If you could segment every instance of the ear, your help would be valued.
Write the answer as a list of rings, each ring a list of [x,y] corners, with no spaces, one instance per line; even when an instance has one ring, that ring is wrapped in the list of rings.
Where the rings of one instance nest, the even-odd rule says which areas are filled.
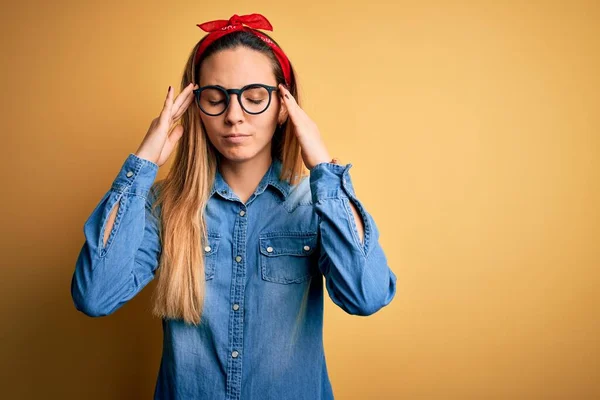
[[[283,124],[288,118],[288,112],[287,107],[281,99],[280,102],[280,106],[277,123],[279,125]]]

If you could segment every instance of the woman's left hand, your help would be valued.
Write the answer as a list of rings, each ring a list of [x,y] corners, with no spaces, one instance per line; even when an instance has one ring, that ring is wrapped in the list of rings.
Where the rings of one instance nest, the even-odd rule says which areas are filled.
[[[301,153],[304,163],[309,170],[318,164],[324,162],[330,162],[331,158],[325,146],[317,126],[308,116],[305,111],[300,108],[292,94],[280,83],[278,87],[280,95],[280,99],[287,108],[289,119],[291,123],[295,126],[295,131],[301,147]]]

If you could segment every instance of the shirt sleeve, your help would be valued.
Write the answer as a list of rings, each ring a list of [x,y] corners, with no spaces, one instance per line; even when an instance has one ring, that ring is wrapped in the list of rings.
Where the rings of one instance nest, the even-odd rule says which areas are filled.
[[[319,268],[325,277],[327,290],[332,301],[349,314],[365,316],[372,314],[391,302],[396,292],[396,276],[389,267],[383,250],[379,243],[379,231],[372,217],[355,195],[349,172],[352,164],[342,165],[326,162],[315,165],[310,171],[310,188],[314,207],[319,219],[318,231],[320,244]],[[364,225],[364,241],[361,243],[350,201],[354,203],[358,210]]]
[[[157,164],[131,153],[124,162],[110,189],[102,198],[84,224],[85,239],[76,262],[75,269],[71,282],[71,295],[76,309],[91,317],[105,316],[114,312],[137,294],[154,276],[160,257],[159,222],[159,211],[150,209],[156,197],[156,185],[153,184],[159,168]],[[110,213],[118,202],[119,208],[105,247],[104,245],[104,232]]]

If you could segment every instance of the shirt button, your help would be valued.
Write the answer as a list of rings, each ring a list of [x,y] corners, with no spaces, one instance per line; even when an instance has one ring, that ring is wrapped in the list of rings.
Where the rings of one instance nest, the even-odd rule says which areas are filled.
[[[232,308],[237,311],[239,309],[239,305],[238,304],[234,304]]]
[[[243,210],[242,209],[239,213],[240,216],[244,216],[245,215],[245,211]]]
[[[273,252],[273,248],[269,246],[269,248],[268,246],[266,250],[268,250],[266,251],[270,253]]]
[[[131,171],[128,171],[126,175],[128,177],[130,177],[134,175],[135,174]]]
[[[239,262],[243,259],[242,258],[241,256],[236,256],[235,260],[237,261],[235,262]]]
[[[305,247],[304,245],[304,250],[307,251],[311,250],[310,249],[310,246],[306,245]]]
[[[237,358],[239,354],[239,352],[234,350],[232,353],[232,357],[235,358]]]
[[[211,251],[211,247],[209,246],[207,246],[204,248],[205,252],[210,252]]]

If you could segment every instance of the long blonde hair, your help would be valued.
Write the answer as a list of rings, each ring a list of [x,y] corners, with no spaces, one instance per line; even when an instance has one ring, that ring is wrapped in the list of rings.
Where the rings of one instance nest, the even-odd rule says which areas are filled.
[[[207,235],[206,219],[204,213],[216,174],[219,154],[208,138],[200,118],[197,106],[193,102],[182,117],[181,123],[185,131],[178,144],[172,167],[165,178],[155,183],[157,195],[152,207],[153,211],[160,205],[160,240],[162,248],[159,264],[156,274],[157,283],[153,297],[152,314],[160,318],[183,319],[186,323],[197,325],[201,322],[205,291],[204,253],[203,249]],[[188,58],[181,83],[181,91],[191,82],[198,83],[200,68],[204,59],[210,55],[221,50],[243,46],[263,52],[271,58],[274,73],[278,83],[284,83],[283,73],[272,51],[264,42],[248,32],[241,31],[225,35],[207,48],[198,64],[194,66],[194,56],[203,39],[195,45]],[[301,156],[299,143],[291,123],[287,121],[276,130],[272,140],[272,157],[282,162],[280,178],[295,186],[307,174]],[[289,90],[300,105],[293,66]]]

